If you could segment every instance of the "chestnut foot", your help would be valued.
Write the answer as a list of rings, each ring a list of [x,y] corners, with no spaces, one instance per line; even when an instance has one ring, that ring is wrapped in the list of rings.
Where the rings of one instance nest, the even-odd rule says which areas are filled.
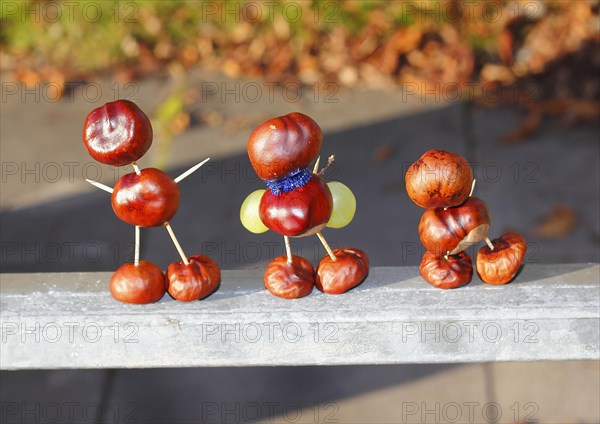
[[[487,245],[480,248],[476,258],[476,269],[481,279],[488,284],[497,285],[505,284],[511,281],[518,271],[525,256],[527,244],[523,236],[516,233],[506,233],[500,237],[491,241],[494,248],[492,251]]]
[[[291,299],[299,298],[307,295],[312,292],[314,285],[314,269],[311,263],[303,257],[293,255],[291,263],[287,261],[287,255],[277,257],[270,262],[266,268],[264,276],[264,284],[266,289],[274,295],[282,298]]]
[[[333,250],[336,260],[333,260],[329,255],[325,255],[321,260],[318,266],[316,276],[316,285],[317,289],[327,294],[341,294],[359,285],[367,276],[369,269],[369,262],[368,257],[364,251],[354,248],[342,248]]]
[[[112,295],[116,300],[127,303],[140,304],[146,304],[156,302],[162,298],[166,289],[166,282],[165,277],[161,269],[156,265],[149,261],[142,260],[136,265],[133,263],[126,263],[119,267],[112,276],[110,282],[110,291]]]
[[[465,252],[461,252],[455,255],[451,255],[446,258],[437,256],[430,251],[426,251],[422,259],[420,266],[420,271],[421,275],[428,283],[437,288],[444,289],[451,289],[460,287],[466,285],[472,280],[473,270],[471,259]]]
[[[204,255],[194,255],[189,258],[189,264],[187,265],[181,261],[170,264],[167,270],[167,289],[170,295],[175,299],[181,301],[192,301],[205,298],[217,290],[221,280],[221,272],[219,267],[215,261]]]

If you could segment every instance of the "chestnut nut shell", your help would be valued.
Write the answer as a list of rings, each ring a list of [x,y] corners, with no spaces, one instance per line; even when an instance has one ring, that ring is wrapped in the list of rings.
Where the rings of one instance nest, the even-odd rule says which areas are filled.
[[[167,289],[169,293],[174,299],[186,302],[206,298],[218,289],[221,281],[221,271],[218,265],[210,258],[204,255],[194,255],[188,258],[189,264],[187,265],[181,261],[170,264],[167,270]]]
[[[493,250],[487,245],[482,246],[479,250],[476,259],[476,266],[477,272],[481,279],[488,284],[497,285],[505,284],[511,281],[515,276],[520,268],[526,253],[527,244],[525,238],[517,233],[507,233],[491,241],[494,248]]]
[[[91,111],[86,118],[83,129],[83,142],[90,155],[96,160],[107,165],[120,166],[130,164],[143,156],[152,144],[153,132],[150,121],[146,114],[133,102],[123,99],[107,103]]]
[[[111,294],[116,300],[127,303],[140,304],[154,303],[162,298],[166,290],[166,282],[164,273],[159,267],[150,261],[142,260],[136,265],[133,263],[126,263],[120,266],[112,275],[110,281],[110,290]]]
[[[367,254],[362,250],[355,248],[340,248],[333,250],[336,260],[333,260],[328,254],[323,257],[318,265],[315,282],[317,289],[327,294],[341,294],[359,285],[367,277],[369,270],[369,260]]]
[[[287,255],[277,257],[270,262],[265,270],[264,277],[264,284],[266,289],[274,295],[286,299],[293,299],[302,297],[311,293],[313,289],[315,280],[313,266],[308,260],[302,257],[293,255],[291,263],[287,261]]]
[[[426,251],[422,258],[420,265],[420,274],[428,283],[437,288],[444,289],[451,289],[460,287],[466,285],[471,281],[473,273],[473,269],[470,256],[464,252],[446,257],[440,257],[429,251]]]
[[[465,158],[457,154],[441,150],[429,150],[410,166],[406,173],[405,178],[406,191],[413,202],[424,208],[452,207],[462,204],[470,194],[473,180],[473,175],[471,167]]]
[[[490,222],[490,215],[486,204],[477,197],[472,196],[462,205],[446,209],[440,208],[426,210],[422,216],[418,228],[420,239],[426,250],[431,252],[438,256],[442,256],[447,254],[454,255],[483,240],[488,234]]]
[[[160,170],[153,168],[146,168],[141,170],[140,174],[130,173],[122,176],[115,185],[111,198],[111,205],[118,218],[132,225],[137,225],[143,227],[153,227],[162,225],[174,216],[179,206],[179,188],[172,178]]]
[[[305,114],[295,112],[268,120],[256,128],[252,133],[247,144],[247,150],[250,161],[258,177],[264,180],[280,179],[299,169],[307,168],[311,162],[315,160],[322,145],[322,130],[314,120]]]

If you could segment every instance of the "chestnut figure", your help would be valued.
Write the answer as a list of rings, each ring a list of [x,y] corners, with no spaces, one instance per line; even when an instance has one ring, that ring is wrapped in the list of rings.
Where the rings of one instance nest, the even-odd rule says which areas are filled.
[[[418,228],[420,239],[425,249],[439,257],[447,254],[454,255],[464,250],[470,246],[483,240],[488,234],[490,222],[490,217],[488,209],[484,202],[476,197],[471,196],[466,202],[459,206],[450,208],[438,208],[426,210],[422,216]]]
[[[86,118],[83,130],[83,141],[90,155],[96,160],[107,165],[122,166],[134,162],[143,156],[152,144],[153,132],[150,121],[144,112],[133,102],[126,100],[118,100],[106,104],[91,111]]]
[[[312,174],[308,183],[291,191],[276,195],[270,189],[264,192],[259,205],[259,215],[262,222],[270,229],[285,236],[301,237],[314,234],[324,228],[331,216],[333,208],[333,199],[330,189],[320,176]]]
[[[462,204],[469,196],[472,187],[473,179],[472,169],[466,159],[457,154],[441,150],[429,150],[410,166],[406,173],[405,178],[406,189],[409,196],[417,205],[426,208],[454,207]]]
[[[221,272],[219,267],[213,260],[206,256],[202,255],[194,255],[189,258],[189,264],[186,264],[181,261],[170,264],[167,270],[167,289],[170,295],[175,299],[181,301],[192,301],[202,299],[208,296],[217,290],[220,284],[221,278]]]
[[[306,168],[316,159],[322,143],[322,130],[314,120],[306,115],[297,112],[270,119],[259,126],[253,131],[247,144],[248,157],[258,177],[264,180],[281,179],[298,170]]]
[[[321,260],[318,266],[315,284],[318,290],[328,294],[341,294],[359,285],[367,276],[369,269],[369,260],[367,255],[364,251],[354,248],[342,248],[333,250],[336,260],[332,259],[329,255],[325,255]]]
[[[127,263],[119,267],[112,276],[110,280],[110,291],[112,295],[116,300],[127,303],[140,304],[154,303],[162,298],[166,290],[166,283],[165,276],[160,268],[156,265],[149,261],[141,260],[137,265],[133,263]]]
[[[169,221],[175,214],[179,205],[179,188],[172,178],[160,170],[153,168],[145,168],[138,173],[130,173],[122,176],[115,186],[111,198],[112,207],[116,215],[122,220],[130,224],[145,227],[151,227],[160,226]]]
[[[291,263],[285,255],[277,257],[270,262],[265,270],[264,279],[265,288],[274,295],[282,298],[291,299],[299,298],[307,295],[311,293],[315,284],[314,269],[311,263],[305,258],[293,255]]]
[[[428,283],[437,288],[444,289],[451,289],[460,287],[466,285],[471,281],[473,273],[473,269],[470,256],[463,252],[453,255],[445,257],[441,257],[427,250],[422,258],[420,265],[420,274]]]
[[[247,143],[248,156],[256,173],[266,184],[267,190],[263,192],[257,205],[257,190],[249,195],[243,203],[239,213],[242,223],[250,232],[259,233],[264,231],[265,227],[283,235],[287,255],[273,259],[266,269],[264,277],[265,286],[272,294],[284,298],[296,298],[310,294],[316,281],[320,290],[329,293],[342,293],[361,283],[368,273],[368,259],[365,253],[357,249],[339,249],[333,251],[321,232],[328,223],[334,228],[340,228],[350,223],[356,208],[356,200],[350,189],[341,183],[326,184],[320,176],[334,160],[334,155],[330,156],[326,165],[320,172],[318,155],[322,142],[322,131],[315,121],[302,113],[292,113],[266,121],[253,131]],[[316,234],[329,255],[320,262],[316,275],[312,266],[306,259],[291,254],[290,237],[302,237]],[[336,192],[336,209],[334,212],[334,198],[332,190]],[[316,159],[312,172],[307,167]]]
[[[512,280],[517,273],[522,263],[526,253],[527,244],[525,238],[519,234],[515,233],[506,233],[500,237],[491,241],[493,246],[493,250],[487,245],[480,248],[476,258],[476,267],[478,274],[483,281],[489,284],[496,285],[506,284]]]

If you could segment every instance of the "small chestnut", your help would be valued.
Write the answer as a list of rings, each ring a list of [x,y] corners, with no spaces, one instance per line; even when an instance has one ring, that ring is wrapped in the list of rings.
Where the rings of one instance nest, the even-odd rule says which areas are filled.
[[[149,119],[143,111],[133,102],[123,99],[107,103],[91,111],[85,121],[83,131],[83,142],[89,153],[94,159],[102,163],[115,166],[121,166],[132,163],[142,157],[151,146],[153,135],[152,127]]]
[[[367,255],[364,251],[354,248],[340,248],[332,251],[336,259],[332,259],[329,255],[325,255],[321,260],[318,266],[316,276],[316,285],[317,289],[327,294],[341,294],[359,285],[366,277],[369,271],[369,260]]]
[[[313,289],[315,279],[313,265],[306,259],[299,256],[292,255],[292,262],[287,261],[287,255],[277,257],[271,261],[265,269],[264,278],[264,284],[266,289],[274,295],[282,298],[291,299],[299,298],[307,295],[311,293]]]
[[[153,168],[147,168],[141,170],[139,175],[135,173],[130,173],[122,176],[115,185],[111,198],[111,203],[114,211],[118,218],[130,224],[145,227],[153,227],[162,225],[174,216],[179,206],[179,188],[172,178],[160,170]]]
[[[441,257],[427,250],[422,258],[420,265],[420,274],[428,283],[437,288],[444,289],[451,289],[460,287],[466,285],[471,281],[473,273],[473,269],[470,256],[464,252],[445,257]]]
[[[457,254],[470,246],[483,240],[488,234],[490,222],[490,215],[486,204],[478,198],[471,196],[466,202],[459,206],[448,208],[427,209],[422,216],[418,228],[420,239],[426,250],[431,252],[438,256]]]
[[[462,204],[468,197],[472,188],[473,176],[472,170],[466,159],[457,154],[441,150],[429,150],[408,168],[405,177],[406,190],[410,198],[419,206],[426,208],[450,207]]]
[[[125,303],[144,304],[156,302],[162,298],[166,290],[166,282],[164,273],[159,267],[150,261],[142,260],[137,265],[133,263],[126,263],[122,265],[115,271],[110,280],[110,292],[115,299]]]
[[[480,248],[476,258],[476,266],[477,272],[482,280],[488,284],[497,285],[505,284],[511,281],[517,273],[522,263],[526,253],[527,244],[525,238],[517,233],[506,233],[496,239],[492,240],[493,250],[487,245]]]
[[[266,180],[279,179],[285,177],[291,173],[309,166],[311,162],[315,160],[322,145],[322,131],[318,124],[311,118],[304,114],[298,112],[270,119],[259,126],[253,131],[247,144],[248,155],[251,163],[259,178]]]
[[[182,261],[171,263],[167,270],[167,289],[170,295],[175,299],[181,301],[192,301],[205,298],[217,290],[220,284],[221,278],[221,271],[217,264],[211,259],[204,255],[194,255],[188,258],[190,264],[186,264]]]

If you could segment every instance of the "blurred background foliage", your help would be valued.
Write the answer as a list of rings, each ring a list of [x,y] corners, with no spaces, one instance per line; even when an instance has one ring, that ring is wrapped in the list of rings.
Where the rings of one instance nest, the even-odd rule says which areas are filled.
[[[480,90],[490,84],[513,88],[528,87],[527,115],[521,127],[506,136],[506,140],[516,142],[534,132],[543,114],[558,115],[568,123],[583,119],[597,118],[599,111],[600,33],[599,2],[595,0],[542,1],[538,0],[424,0],[414,1],[358,0],[202,1],[99,2],[95,1],[59,2],[32,0],[6,3],[2,8],[1,68],[3,80],[17,81],[30,85],[40,82],[52,82],[63,88],[66,82],[108,77],[122,83],[158,73],[167,74],[196,67],[220,71],[233,78],[261,78],[273,81],[311,84],[327,81],[347,87],[390,88],[413,83],[412,89],[428,92],[466,85],[473,88],[475,100]],[[176,96],[181,97],[181,84],[176,84]],[[524,97],[511,95],[507,101]]]

